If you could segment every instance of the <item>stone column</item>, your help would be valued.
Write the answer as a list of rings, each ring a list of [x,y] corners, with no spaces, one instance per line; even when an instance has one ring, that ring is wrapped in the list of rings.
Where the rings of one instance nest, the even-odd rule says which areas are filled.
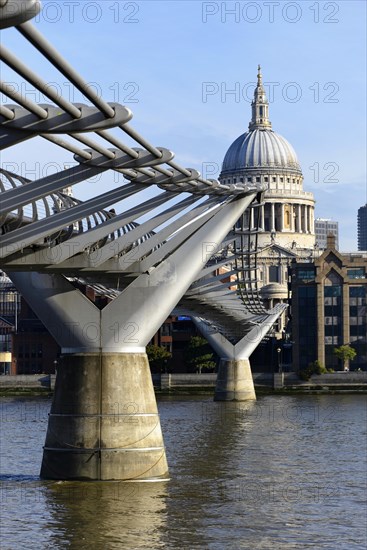
[[[273,203],[271,203],[271,211],[270,224],[271,232],[274,232],[275,230],[275,204]]]
[[[293,203],[291,206],[291,224],[292,232],[295,232],[296,230],[296,215],[295,206]]]
[[[260,224],[262,229],[264,230],[265,228],[265,205],[262,205],[261,207]]]
[[[280,231],[283,231],[284,229],[284,206],[281,202],[279,205],[280,209]]]
[[[309,206],[307,205],[305,206],[306,216],[307,232],[308,233],[310,232],[309,213]]]
[[[307,205],[305,204],[303,208],[304,208],[305,216],[305,233],[308,233],[308,226],[307,209]]]
[[[297,232],[301,233],[302,231],[302,225],[301,210],[301,206],[299,203],[297,206]]]
[[[249,227],[251,231],[254,228],[255,214],[254,208],[250,208],[249,211]]]
[[[315,233],[314,224],[314,212],[312,206],[309,207],[310,213],[310,231],[313,235]]]

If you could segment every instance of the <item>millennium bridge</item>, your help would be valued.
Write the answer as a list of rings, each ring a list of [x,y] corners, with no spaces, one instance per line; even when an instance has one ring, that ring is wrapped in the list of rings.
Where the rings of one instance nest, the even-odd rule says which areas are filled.
[[[152,481],[168,479],[168,467],[146,350],[146,346],[167,317],[174,311],[189,314],[221,359],[214,399],[225,401],[255,400],[249,357],[271,328],[286,306],[280,305],[269,311],[264,308],[257,290],[256,236],[259,231],[259,213],[266,187],[260,183],[225,184],[217,180],[204,178],[197,170],[180,166],[169,149],[154,145],[130,124],[133,113],[123,105],[104,101],[30,21],[42,9],[39,0],[0,0],[0,28],[21,35],[21,39],[44,57],[85,99],[85,103],[73,103],[58,93],[31,67],[2,45],[0,60],[31,88],[46,98],[46,103],[37,103],[8,83],[1,82],[1,92],[9,101],[0,107],[0,149],[10,148],[19,166],[22,141],[38,139],[35,146],[42,149],[42,140],[67,151],[75,165],[32,181],[13,171],[1,169],[0,186],[0,265],[60,346],[62,350],[44,448],[41,477],[49,479]],[[120,182],[109,190],[81,201],[64,191],[72,186],[77,197],[79,183],[88,191],[88,179],[105,172],[113,179],[115,171],[121,176]],[[80,282],[104,288],[114,298],[103,308],[98,307],[79,290]],[[231,270],[223,274],[220,267],[230,264]]]

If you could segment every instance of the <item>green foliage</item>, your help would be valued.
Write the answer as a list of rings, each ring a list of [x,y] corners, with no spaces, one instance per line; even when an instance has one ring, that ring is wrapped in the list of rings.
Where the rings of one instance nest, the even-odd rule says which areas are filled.
[[[209,370],[214,369],[215,366],[214,355],[209,345],[206,340],[202,337],[198,336],[191,337],[187,348],[185,354],[185,359],[186,363],[190,366],[192,370],[200,373],[204,370]]]
[[[314,374],[318,375],[325,374],[330,371],[323,366],[319,360],[315,360],[313,363],[309,363],[308,367],[305,368],[299,371],[298,374],[299,378],[300,378],[305,381],[309,380],[312,375]]]
[[[313,372],[313,373],[318,375],[325,374],[329,371],[323,366],[319,360],[317,360],[312,364]]]
[[[334,348],[334,354],[342,361],[343,367],[345,367],[348,360],[352,360],[356,357],[357,353],[355,349],[348,345],[342,345],[337,348]]]
[[[311,375],[311,374],[308,367],[301,369],[298,373],[298,375],[301,380],[306,381],[310,379]]]
[[[157,369],[161,372],[165,371],[167,361],[171,358],[172,354],[162,347],[155,345],[149,345],[146,347],[146,351],[151,368]]]

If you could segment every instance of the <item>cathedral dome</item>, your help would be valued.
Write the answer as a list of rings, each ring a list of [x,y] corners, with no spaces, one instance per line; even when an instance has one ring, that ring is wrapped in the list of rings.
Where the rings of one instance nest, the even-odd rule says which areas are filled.
[[[225,175],[230,172],[236,172],[248,169],[260,168],[265,169],[284,169],[288,171],[293,171],[302,172],[295,152],[293,148],[286,139],[271,130],[257,128],[243,134],[236,139],[229,148],[224,158],[222,169],[222,174]]]
[[[257,79],[257,85],[254,92],[254,99],[251,104],[252,112],[252,118],[249,125],[249,130],[237,138],[228,149],[222,165],[221,177],[226,176],[250,173],[254,171],[267,173],[272,172],[280,173],[288,172],[302,176],[301,168],[294,149],[286,139],[273,131],[269,116],[269,105],[262,82],[261,70],[259,65]]]

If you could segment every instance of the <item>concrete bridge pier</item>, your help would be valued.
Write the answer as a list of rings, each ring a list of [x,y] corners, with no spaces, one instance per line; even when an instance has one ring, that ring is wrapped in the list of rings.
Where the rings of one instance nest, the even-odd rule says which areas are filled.
[[[235,359],[221,358],[219,365],[216,385],[214,397],[214,401],[243,401],[256,400],[256,396],[253,381],[249,359]]]
[[[244,336],[234,345],[221,334],[199,317],[193,317],[193,321],[215,351],[219,355],[220,360],[214,397],[214,401],[245,401],[256,400],[256,396],[249,358],[251,354],[270,330],[277,319],[283,311],[283,307],[275,312],[267,316],[265,321],[259,323]]]
[[[50,414],[41,470],[41,477],[48,479],[123,480],[146,481],[163,480],[168,478],[168,468],[158,412],[150,372],[147,355],[143,353],[74,353],[63,356],[58,366],[55,390]]]

